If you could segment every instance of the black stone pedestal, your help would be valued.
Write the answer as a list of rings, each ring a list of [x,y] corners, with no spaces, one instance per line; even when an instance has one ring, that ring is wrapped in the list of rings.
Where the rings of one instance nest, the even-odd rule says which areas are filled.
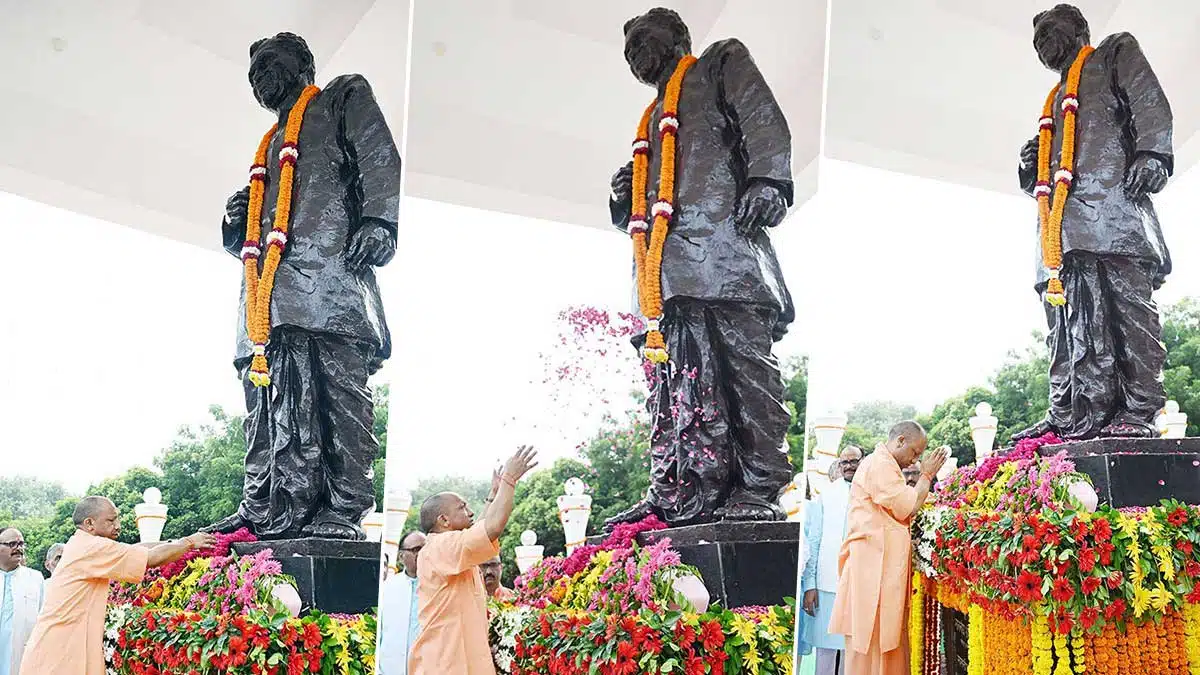
[[[352,541],[309,538],[234,544],[233,549],[238,555],[251,555],[267,548],[272,549],[274,556],[281,564],[282,572],[295,578],[304,611],[315,608],[327,613],[360,614],[378,607],[379,582],[381,571],[380,546],[379,542]]]
[[[1142,439],[1097,439],[1044,446],[1038,451],[1043,455],[1052,455],[1065,450],[1079,471],[1090,476],[1100,501],[1116,508],[1157,505],[1162,499],[1177,499],[1189,504],[1200,504],[1200,438],[1169,439],[1146,438]]]
[[[683,563],[698,568],[710,595],[710,601],[728,608],[752,605],[768,606],[784,604],[784,597],[796,598],[798,553],[801,524],[794,522],[748,522],[744,523],[716,523],[683,527],[644,533],[638,537],[638,543],[644,546],[655,543],[663,538],[670,538],[672,547],[679,552]],[[590,543],[599,543],[604,537],[594,537]]]

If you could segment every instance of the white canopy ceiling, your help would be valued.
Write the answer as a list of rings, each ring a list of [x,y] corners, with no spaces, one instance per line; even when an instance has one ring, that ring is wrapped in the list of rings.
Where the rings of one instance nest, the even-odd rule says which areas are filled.
[[[0,109],[0,189],[77,212],[210,248],[220,247],[219,223],[227,197],[242,186],[258,140],[274,119],[256,104],[247,82],[248,46],[253,40],[285,30],[304,36],[316,58],[319,84],[349,71],[366,75],[397,137],[403,120],[409,7],[407,0],[260,0],[256,1],[108,0],[104,2],[0,0],[0,57],[5,73],[5,97]]]
[[[677,10],[689,25],[696,54],[718,39],[737,36],[746,44],[788,117],[793,139],[793,167],[799,204],[816,190],[826,23],[826,0],[715,0],[567,2],[556,0],[512,0],[482,3],[471,0],[417,0],[414,13],[411,87],[407,143],[406,195],[563,222],[608,228],[607,195],[611,174],[626,161],[638,117],[654,92],[634,80],[623,58],[623,23],[657,3]]]
[[[1032,47],[1032,17],[1057,3],[1053,0],[834,0],[831,14],[825,155],[832,158],[997,191],[1016,192],[1016,160],[1021,145],[1035,134],[1041,105],[1057,78],[1040,64]],[[1200,4],[1192,0],[1075,0],[1089,22],[1094,45],[1113,32],[1129,31],[1138,39],[1171,102],[1175,120],[1176,174],[1182,173],[1200,159],[1200,90],[1194,83],[1200,60]]]

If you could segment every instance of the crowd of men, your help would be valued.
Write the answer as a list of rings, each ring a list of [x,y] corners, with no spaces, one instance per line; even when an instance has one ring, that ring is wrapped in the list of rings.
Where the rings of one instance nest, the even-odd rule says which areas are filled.
[[[105,675],[103,636],[110,581],[140,582],[147,569],[177,560],[190,550],[210,547],[216,542],[211,535],[198,533],[177,541],[130,545],[115,541],[120,533],[120,513],[114,504],[105,497],[92,496],[81,499],[72,514],[76,531],[66,544],[56,543],[47,550],[44,565],[49,577],[27,566],[26,543],[22,532],[13,526],[0,530],[0,578],[3,584],[0,606],[0,675]]]
[[[380,659],[377,665],[378,675],[496,675],[488,634],[487,599],[509,600],[514,593],[502,585],[502,562],[499,556],[499,539],[512,515],[515,484],[535,465],[536,452],[524,446],[494,475],[483,518],[477,521],[465,499],[452,492],[437,493],[424,501],[420,510],[420,531],[405,532],[398,545],[398,558],[404,570],[384,581],[379,613]]]
[[[797,666],[804,655],[815,655],[815,675],[905,675],[909,670],[906,616],[911,592],[911,521],[925,500],[950,450],[944,447],[926,455],[927,438],[924,429],[914,421],[903,421],[891,428],[887,440],[865,457],[861,449],[849,445],[842,450],[830,476],[832,482],[806,507],[804,531],[804,563],[800,575],[802,601],[797,630]]]

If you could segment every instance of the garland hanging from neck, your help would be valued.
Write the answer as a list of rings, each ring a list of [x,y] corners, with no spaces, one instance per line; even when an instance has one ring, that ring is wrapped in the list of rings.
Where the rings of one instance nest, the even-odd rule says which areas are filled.
[[[1052,193],[1050,177],[1052,145],[1054,131],[1053,108],[1060,85],[1056,85],[1050,92],[1045,102],[1039,123],[1037,180],[1035,191],[1038,205],[1043,265],[1048,269],[1049,277],[1045,301],[1052,306],[1064,306],[1067,301],[1061,279],[1063,258],[1062,243],[1062,219],[1069,190],[1073,180],[1076,140],[1076,119],[1079,106],[1078,93],[1082,67],[1095,48],[1086,45],[1081,48],[1068,72],[1064,97],[1062,102],[1063,116],[1060,156]]]
[[[279,157],[280,174],[273,228],[266,238],[266,256],[260,276],[258,262],[262,253],[261,234],[261,219],[267,173],[267,151],[279,124],[273,125],[261,140],[250,173],[249,182],[250,192],[246,228],[246,238],[242,251],[245,276],[247,333],[254,350],[248,379],[257,387],[269,387],[270,379],[266,357],[266,347],[271,329],[270,304],[275,275],[286,243],[290,217],[295,164],[299,156],[298,139],[305,111],[312,98],[321,90],[317,86],[308,85],[289,112]]]
[[[632,205],[628,228],[633,244],[639,307],[646,318],[648,330],[643,353],[647,360],[656,363],[665,363],[669,358],[660,328],[663,312],[661,273],[663,249],[673,211],[676,170],[676,139],[679,126],[678,105],[684,76],[697,59],[691,55],[685,55],[680,60],[667,84],[663,99],[663,110],[659,125],[661,158],[657,200],[651,210],[653,226],[648,225],[646,204],[650,140],[650,122],[658,100],[654,99],[642,114],[633,148]],[[651,235],[647,243],[647,229]]]

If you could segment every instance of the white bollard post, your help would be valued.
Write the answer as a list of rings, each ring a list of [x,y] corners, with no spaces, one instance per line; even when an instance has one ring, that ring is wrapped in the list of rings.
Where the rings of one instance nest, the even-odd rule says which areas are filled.
[[[391,570],[399,571],[401,564],[397,551],[404,528],[412,507],[412,493],[403,488],[398,486],[385,493],[385,504],[383,534],[383,547]]]
[[[1163,420],[1163,430],[1162,434],[1163,438],[1178,439],[1184,438],[1186,434],[1188,415],[1185,413],[1181,412],[1178,402],[1169,399],[1166,404],[1165,412],[1162,416]]]
[[[531,530],[525,530],[521,536],[521,545],[514,547],[516,562],[519,572],[523,574],[543,559],[544,550],[544,546],[536,544],[537,538],[536,533]]]
[[[814,419],[813,428],[815,443],[813,451],[814,457],[806,462],[805,466],[814,497],[820,494],[821,490],[831,482],[828,476],[831,467],[838,457],[841,440],[846,430],[847,418],[846,414],[829,412]]]
[[[998,419],[993,415],[991,406],[986,402],[980,402],[975,409],[976,415],[968,419],[975,450],[977,463],[985,459],[993,453],[993,447],[998,428]]]
[[[144,543],[161,541],[161,535],[164,528],[168,507],[161,503],[161,491],[155,487],[149,487],[143,493],[143,502],[134,506],[135,520],[139,533],[140,541]]]
[[[567,554],[571,554],[575,548],[584,544],[586,540],[587,523],[590,516],[592,498],[584,493],[586,487],[581,479],[573,477],[565,482],[565,494],[557,498],[560,521],[563,527]]]

